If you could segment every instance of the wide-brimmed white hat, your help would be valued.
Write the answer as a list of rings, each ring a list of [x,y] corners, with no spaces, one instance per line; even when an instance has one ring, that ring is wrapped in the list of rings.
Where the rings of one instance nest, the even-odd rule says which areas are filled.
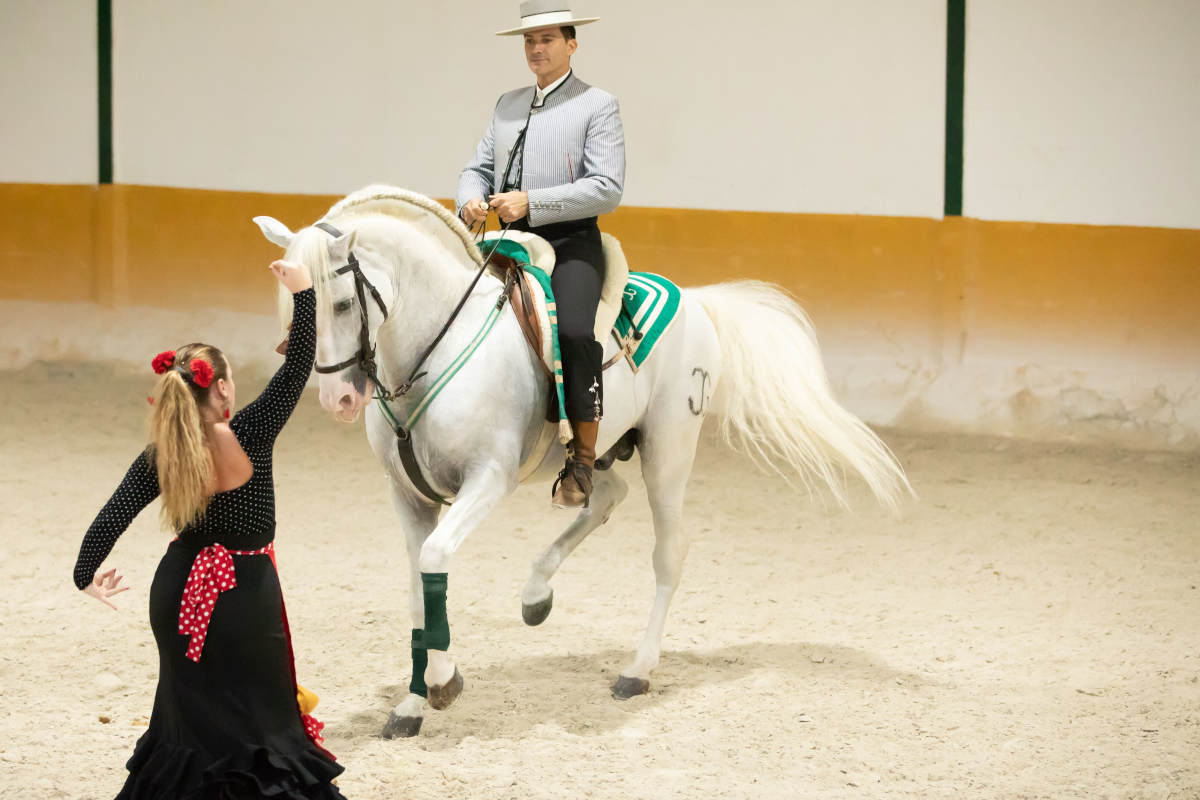
[[[544,27],[575,26],[596,22],[600,18],[576,18],[567,2],[560,0],[524,0],[520,5],[521,26],[512,29],[499,32],[495,35],[505,36],[522,34],[527,31]]]

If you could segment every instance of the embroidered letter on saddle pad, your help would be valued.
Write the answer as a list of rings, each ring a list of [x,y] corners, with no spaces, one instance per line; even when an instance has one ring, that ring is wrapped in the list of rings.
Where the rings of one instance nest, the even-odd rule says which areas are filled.
[[[679,287],[664,277],[652,273],[630,272],[623,297],[622,309],[614,325],[614,334],[625,350],[626,356],[635,371],[644,363],[654,346],[675,319],[680,304],[681,294]]]

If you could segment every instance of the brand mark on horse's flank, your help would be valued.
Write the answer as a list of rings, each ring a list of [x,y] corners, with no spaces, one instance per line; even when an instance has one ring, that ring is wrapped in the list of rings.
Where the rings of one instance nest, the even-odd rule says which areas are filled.
[[[694,377],[699,372],[701,377],[700,396],[700,400],[697,406],[692,396],[688,396],[688,402],[689,408],[692,414],[698,416],[703,413],[706,400],[706,389],[709,378],[709,372],[698,366],[693,369],[692,374]]]

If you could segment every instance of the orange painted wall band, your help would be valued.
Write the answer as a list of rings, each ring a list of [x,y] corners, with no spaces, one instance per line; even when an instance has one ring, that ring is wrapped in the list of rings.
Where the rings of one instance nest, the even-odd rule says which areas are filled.
[[[688,286],[750,277],[778,283],[797,295],[825,338],[884,332],[953,359],[968,338],[1035,346],[1070,339],[1118,355],[1153,360],[1163,353],[1200,353],[1200,230],[992,222],[978,220],[787,214],[625,207],[602,219],[602,228],[620,238],[633,269],[658,272]],[[0,298],[176,309],[203,306],[271,314],[275,287],[265,267],[280,251],[264,239],[250,219],[259,213],[278,217],[294,229],[316,220],[339,198],[119,185],[81,186],[0,183]]]

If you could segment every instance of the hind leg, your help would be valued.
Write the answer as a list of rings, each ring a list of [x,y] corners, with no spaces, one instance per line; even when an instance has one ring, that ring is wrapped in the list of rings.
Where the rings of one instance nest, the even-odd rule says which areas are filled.
[[[607,521],[612,512],[628,493],[628,485],[612,469],[594,472],[593,490],[589,506],[581,511],[563,533],[534,561],[530,575],[522,593],[522,616],[527,625],[537,625],[544,621],[551,611],[553,595],[549,582],[563,562],[580,543],[593,531]]]
[[[647,425],[649,431],[640,448],[642,469],[654,522],[655,542],[653,561],[656,584],[655,596],[646,631],[633,660],[623,668],[612,688],[614,698],[625,699],[648,691],[650,673],[659,663],[661,640],[670,603],[679,585],[688,542],[682,519],[683,498],[693,464],[702,419],[699,415],[684,417],[676,414],[674,419],[660,420],[658,425]]]

